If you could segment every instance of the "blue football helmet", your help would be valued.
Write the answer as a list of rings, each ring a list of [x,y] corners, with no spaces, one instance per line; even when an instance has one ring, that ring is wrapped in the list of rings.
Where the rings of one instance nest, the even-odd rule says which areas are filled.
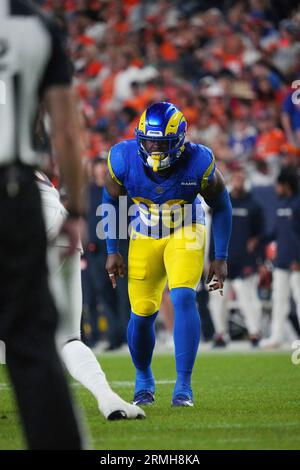
[[[181,155],[184,149],[184,144],[187,128],[187,123],[184,116],[175,105],[167,102],[159,102],[151,105],[144,111],[140,119],[138,128],[134,129],[138,145],[138,153],[145,165],[151,168],[156,172],[169,167],[174,164]]]

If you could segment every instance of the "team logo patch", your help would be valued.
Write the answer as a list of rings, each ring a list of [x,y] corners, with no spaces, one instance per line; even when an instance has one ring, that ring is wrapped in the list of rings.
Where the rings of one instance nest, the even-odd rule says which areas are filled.
[[[163,136],[163,133],[161,131],[149,130],[148,130],[146,134],[148,136],[159,137]]]

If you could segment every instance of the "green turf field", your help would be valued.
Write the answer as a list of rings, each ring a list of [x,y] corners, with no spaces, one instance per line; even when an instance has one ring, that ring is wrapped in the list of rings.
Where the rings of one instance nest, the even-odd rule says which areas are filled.
[[[173,384],[175,376],[173,357],[168,355],[155,356],[153,367],[157,381],[156,404],[147,410],[147,420],[138,421],[106,422],[98,412],[94,398],[80,386],[72,386],[79,404],[83,408],[91,435],[92,447],[96,449],[151,449],[155,450],[166,449],[300,449],[300,366],[293,365],[289,354],[230,354],[203,354],[199,357],[195,371],[193,385],[195,400],[195,407],[186,409],[173,409],[170,405]],[[0,426],[0,449],[19,449],[24,447],[11,391],[8,387],[4,366],[0,366],[0,391],[1,395]],[[125,356],[106,355],[102,359],[102,364],[115,390],[128,400],[132,399],[134,373],[129,357]]]

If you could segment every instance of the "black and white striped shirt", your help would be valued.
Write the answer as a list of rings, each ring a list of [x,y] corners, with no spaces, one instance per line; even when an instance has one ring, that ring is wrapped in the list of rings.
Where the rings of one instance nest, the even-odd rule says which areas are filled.
[[[33,134],[37,111],[39,103],[46,89],[56,85],[67,85],[71,83],[71,75],[69,62],[63,47],[58,27],[38,10],[28,0],[0,0],[0,166],[11,164],[18,161],[28,165],[36,165],[40,162],[38,156],[34,149]]]

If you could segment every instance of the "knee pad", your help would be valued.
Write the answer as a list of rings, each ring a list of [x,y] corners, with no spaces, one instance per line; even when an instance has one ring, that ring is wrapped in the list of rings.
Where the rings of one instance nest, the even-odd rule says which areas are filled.
[[[159,307],[155,301],[151,299],[139,299],[135,301],[133,301],[131,306],[133,311],[137,316],[146,317],[153,315],[157,311]]]

